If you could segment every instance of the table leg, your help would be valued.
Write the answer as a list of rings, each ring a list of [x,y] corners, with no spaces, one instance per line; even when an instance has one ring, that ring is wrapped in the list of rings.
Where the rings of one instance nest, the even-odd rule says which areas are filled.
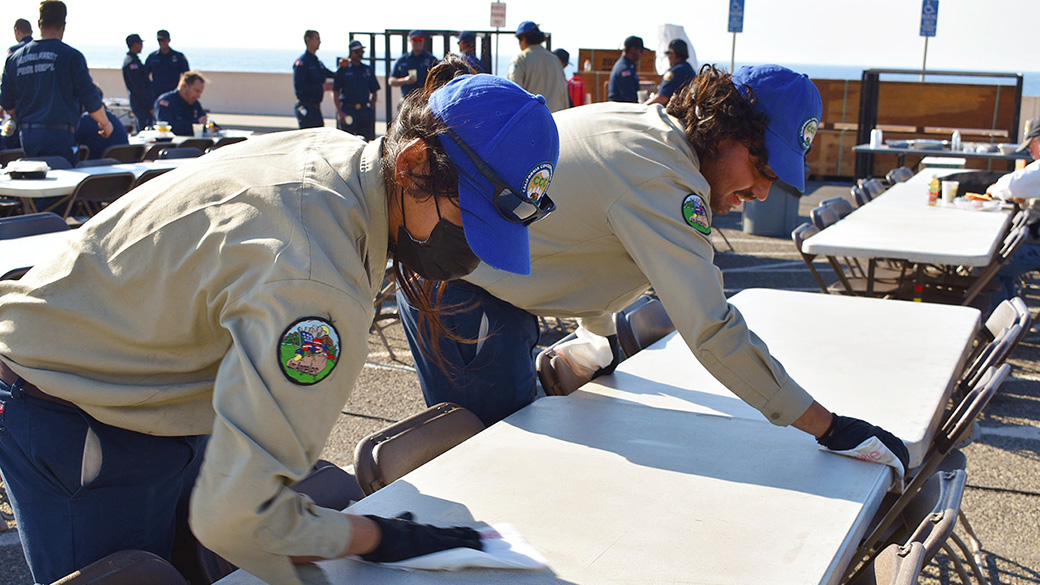
[[[923,302],[923,283],[924,279],[923,274],[924,269],[923,264],[918,264],[916,270],[913,301],[916,302]]]

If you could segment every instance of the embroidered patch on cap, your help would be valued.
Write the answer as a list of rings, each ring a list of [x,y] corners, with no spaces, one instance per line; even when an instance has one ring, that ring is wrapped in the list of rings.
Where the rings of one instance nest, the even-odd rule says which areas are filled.
[[[800,131],[800,136],[799,138],[802,149],[807,152],[809,149],[818,129],[819,123],[818,118],[812,117],[803,122]]]
[[[316,317],[306,317],[298,320],[285,329],[281,337],[278,349],[279,364],[283,372],[291,382],[302,385],[312,385],[326,378],[332,371],[338,362],[340,355],[340,338],[334,326],[327,320]]]
[[[706,235],[711,233],[711,227],[707,209],[703,198],[697,194],[689,194],[685,198],[682,204],[682,211],[683,217],[687,224]]]
[[[537,203],[540,199],[547,191],[553,175],[553,165],[548,162],[543,162],[532,169],[525,178],[522,188],[524,192],[524,196],[531,202]]]

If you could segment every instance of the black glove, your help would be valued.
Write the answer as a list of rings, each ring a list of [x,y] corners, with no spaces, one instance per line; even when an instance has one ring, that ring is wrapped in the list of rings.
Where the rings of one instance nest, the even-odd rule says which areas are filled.
[[[367,514],[365,517],[377,523],[382,531],[382,538],[376,549],[369,553],[361,556],[365,560],[373,562],[395,562],[453,548],[465,547],[482,550],[482,543],[478,531],[468,527],[453,527],[445,528],[412,522],[412,514],[407,512],[395,518],[385,518]]]
[[[828,429],[817,441],[820,445],[835,451],[843,451],[853,449],[872,437],[876,437],[898,458],[902,465],[904,474],[908,470],[909,462],[909,455],[905,444],[893,434],[879,427],[859,419],[834,414],[832,423]]]

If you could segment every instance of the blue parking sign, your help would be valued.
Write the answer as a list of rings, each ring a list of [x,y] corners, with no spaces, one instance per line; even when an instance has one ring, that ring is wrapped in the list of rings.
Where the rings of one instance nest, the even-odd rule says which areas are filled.
[[[744,4],[744,0],[728,0],[730,5],[729,14],[729,26],[728,31],[732,33],[738,33],[742,32],[743,24]]]
[[[928,37],[932,37],[936,36],[937,22],[937,17],[939,0],[923,0],[921,19],[920,36]]]

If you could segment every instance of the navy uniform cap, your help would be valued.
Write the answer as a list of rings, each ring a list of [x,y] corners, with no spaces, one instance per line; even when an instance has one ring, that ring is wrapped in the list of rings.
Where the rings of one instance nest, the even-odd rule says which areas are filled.
[[[365,48],[363,44],[359,41],[355,40],[349,44],[349,51],[353,51],[357,49],[363,49]]]
[[[167,30],[163,29],[160,29],[157,33],[157,39],[160,40],[170,40],[170,34]]]
[[[131,34],[126,37],[126,43],[128,48],[136,43],[144,43],[140,35],[136,34]]]

